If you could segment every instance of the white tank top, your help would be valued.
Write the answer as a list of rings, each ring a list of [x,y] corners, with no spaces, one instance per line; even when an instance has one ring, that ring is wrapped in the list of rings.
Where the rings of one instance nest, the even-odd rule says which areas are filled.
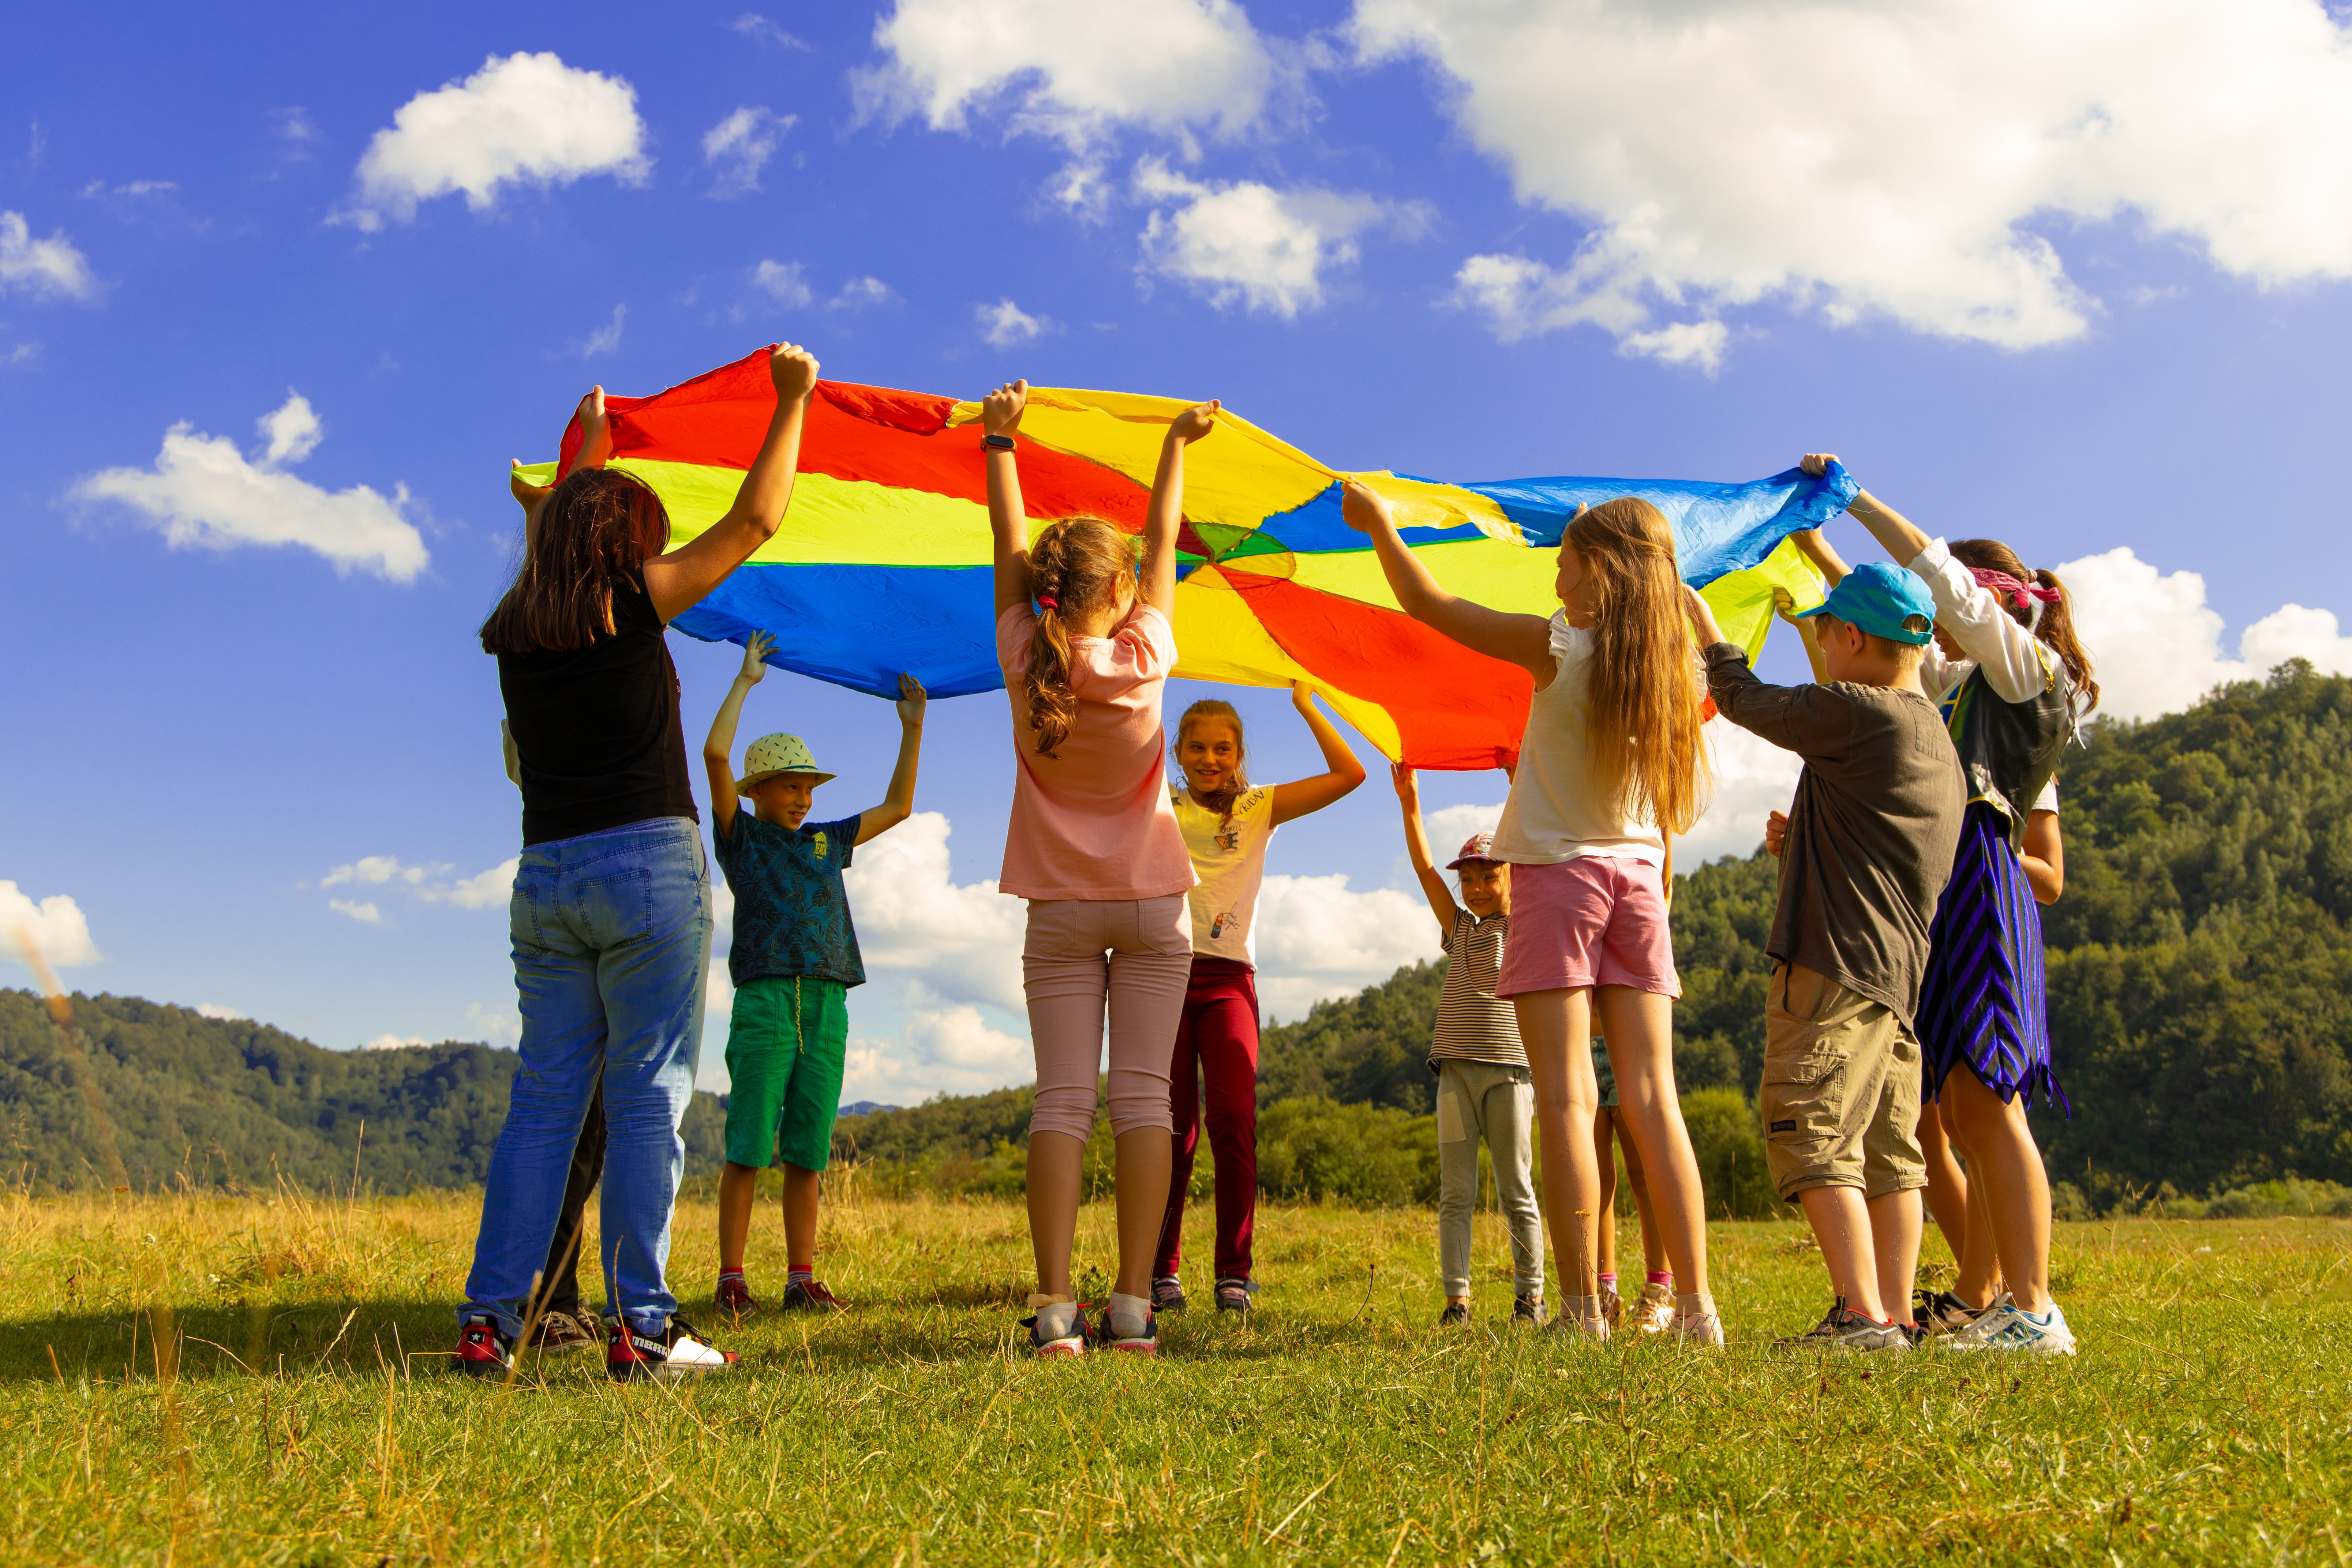
[[[1230,822],[1218,812],[1198,805],[1181,784],[1171,789],[1171,802],[1199,882],[1189,894],[1194,954],[1244,962],[1255,967],[1254,917],[1272,831],[1273,788],[1264,786],[1247,790],[1235,801]]]
[[[1494,840],[1493,853],[1497,860],[1522,864],[1550,864],[1591,855],[1635,859],[1663,867],[1665,841],[1650,820],[1625,818],[1595,781],[1587,765],[1587,696],[1593,644],[1591,631],[1570,626],[1564,610],[1550,619],[1550,647],[1557,671],[1551,683],[1533,695],[1513,783]]]

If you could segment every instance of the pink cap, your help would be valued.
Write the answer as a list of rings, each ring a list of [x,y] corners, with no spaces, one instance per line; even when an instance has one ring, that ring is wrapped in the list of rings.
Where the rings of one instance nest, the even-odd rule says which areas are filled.
[[[1474,835],[1465,841],[1456,858],[1446,865],[1445,869],[1455,870],[1466,862],[1493,862],[1495,859],[1491,852],[1495,835],[1490,832],[1481,832]]]

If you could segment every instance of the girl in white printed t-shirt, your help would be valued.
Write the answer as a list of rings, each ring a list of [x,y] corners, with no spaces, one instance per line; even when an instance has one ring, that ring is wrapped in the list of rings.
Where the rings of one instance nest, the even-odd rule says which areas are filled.
[[[1189,895],[1193,958],[1171,1071],[1174,1143],[1168,1204],[1153,1270],[1152,1301],[1157,1312],[1180,1311],[1187,1302],[1180,1280],[1181,1224],[1201,1129],[1202,1089],[1207,1102],[1206,1125],[1215,1167],[1215,1302],[1220,1312],[1246,1311],[1254,1291],[1252,1240],[1256,1192],[1255,1100],[1260,1013],[1255,986],[1255,915],[1270,834],[1280,824],[1325,808],[1362,784],[1366,772],[1335,727],[1316,707],[1307,684],[1294,683],[1292,701],[1318,743],[1328,771],[1272,788],[1249,786],[1242,717],[1229,703],[1213,698],[1193,703],[1179,720],[1173,751],[1185,778],[1170,794],[1199,882]]]

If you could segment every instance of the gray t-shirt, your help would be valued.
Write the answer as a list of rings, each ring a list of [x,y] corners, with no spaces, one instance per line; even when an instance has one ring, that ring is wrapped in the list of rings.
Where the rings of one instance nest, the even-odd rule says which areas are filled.
[[[1907,1024],[1916,1013],[1936,905],[1951,873],[1968,797],[1967,779],[1935,705],[1916,692],[1844,683],[1782,687],[1759,682],[1738,646],[1720,643],[1706,650],[1709,685],[1717,707],[1727,721],[1804,758],[1781,857],[1778,904],[1766,950],[1778,960],[1802,965],[1892,1009]]]

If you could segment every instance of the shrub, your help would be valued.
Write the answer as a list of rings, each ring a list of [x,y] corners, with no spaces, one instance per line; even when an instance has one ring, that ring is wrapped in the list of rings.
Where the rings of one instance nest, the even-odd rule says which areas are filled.
[[[1340,1103],[1317,1097],[1280,1101],[1260,1112],[1257,1145],[1261,1192],[1274,1197],[1321,1201],[1356,1207],[1391,1207],[1433,1202],[1439,1186],[1435,1117],[1412,1115],[1392,1107]]]

